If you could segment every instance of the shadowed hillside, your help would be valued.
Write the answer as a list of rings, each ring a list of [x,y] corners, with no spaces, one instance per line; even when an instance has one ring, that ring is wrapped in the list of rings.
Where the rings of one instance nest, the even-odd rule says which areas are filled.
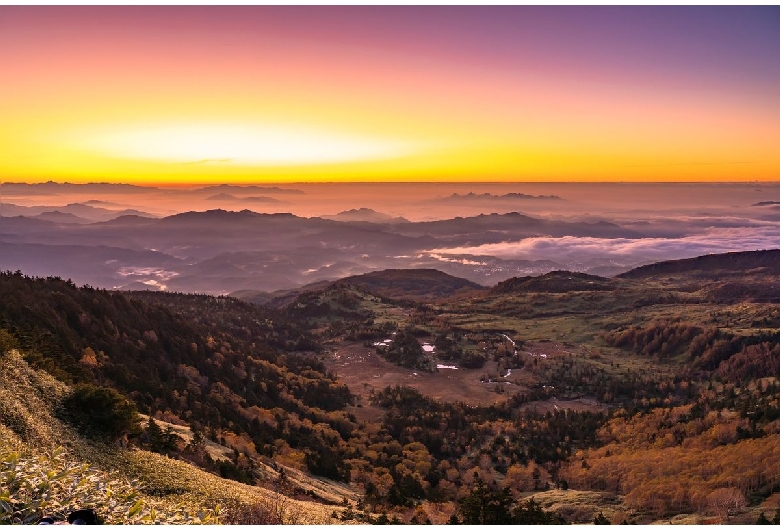
[[[679,284],[698,285],[709,301],[726,302],[748,301],[774,303],[780,302],[780,249],[745,252],[739,252],[702,256],[690,259],[662,262],[644,266],[617,276],[624,279],[662,280]]]
[[[355,285],[375,294],[392,298],[436,298],[451,295],[468,290],[484,290],[484,287],[468,280],[452,276],[434,269],[388,269],[388,270],[372,272],[339,280],[333,283]]]
[[[354,286],[376,295],[389,298],[421,300],[439,298],[467,292],[473,290],[485,290],[485,287],[465,279],[456,277],[434,269],[389,269],[344,278],[333,281],[316,282],[297,289],[268,293],[253,291],[238,291],[230,294],[250,302],[271,307],[280,308],[289,304],[302,294],[312,291],[324,290],[332,286]]]
[[[686,259],[660,262],[639,267],[621,274],[616,277],[633,279],[646,278],[685,273],[690,273],[700,276],[711,276],[715,278],[720,274],[728,275],[733,274],[741,275],[749,271],[753,274],[757,273],[780,274],[780,249],[766,250],[707,255]]]
[[[615,281],[597,276],[581,273],[565,271],[554,271],[543,275],[534,277],[530,276],[518,278],[512,278],[499,283],[490,290],[491,294],[497,295],[515,292],[535,292],[558,293],[581,291],[609,291],[615,289]]]
[[[294,327],[280,314],[234,299],[163,293],[141,293],[129,295],[76,286],[58,279],[31,279],[18,274],[1,274],[0,279],[0,328],[5,328],[17,340],[28,361],[65,381],[87,381],[110,386],[131,397],[143,413],[161,412],[176,422],[197,422],[213,438],[235,436],[247,447],[248,456],[273,455],[284,461],[286,453],[301,468],[329,478],[343,479],[348,472],[343,449],[337,441],[348,434],[348,421],[340,410],[353,399],[348,389],[329,374],[313,350],[318,347],[309,334]],[[293,445],[278,446],[282,431]],[[304,421],[319,426],[316,433],[310,432]]]

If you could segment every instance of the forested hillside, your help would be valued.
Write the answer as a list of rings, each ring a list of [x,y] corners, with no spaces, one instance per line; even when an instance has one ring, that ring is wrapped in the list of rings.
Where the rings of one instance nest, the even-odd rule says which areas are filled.
[[[117,389],[132,399],[142,413],[161,413],[168,421],[197,424],[210,438],[217,439],[228,435],[243,438],[251,457],[260,454],[284,456],[328,477],[344,478],[346,471],[338,441],[349,421],[341,410],[352,398],[348,389],[334,380],[314,354],[312,337],[291,325],[279,314],[233,299],[188,295],[125,294],[83,287],[58,279],[33,279],[9,273],[0,275],[0,326],[15,339],[28,361],[67,382],[87,381]]]
[[[404,299],[402,294],[421,274],[394,270],[383,276],[390,285],[378,292],[346,280],[303,291],[278,311],[231,298],[157,292],[113,292],[74,285],[58,278],[30,278],[18,273],[0,274],[0,347],[19,350],[31,368],[45,370],[74,390],[62,404],[62,418],[88,435],[114,439],[198,465],[213,474],[250,484],[266,484],[273,473],[300,473],[284,492],[323,502],[335,501],[312,484],[316,477],[333,480],[354,503],[345,519],[433,523],[648,522],[672,518],[677,522],[755,522],[763,512],[771,519],[780,499],[780,337],[780,310],[745,293],[712,298],[713,289],[729,290],[728,258],[719,267],[661,277],[608,279],[565,272],[509,280],[490,290],[461,291],[458,297]],[[738,278],[743,285],[776,279],[766,267]],[[78,415],[83,408],[110,409],[99,422]],[[131,427],[125,422],[136,410],[151,417]],[[490,505],[490,514],[474,508]]]

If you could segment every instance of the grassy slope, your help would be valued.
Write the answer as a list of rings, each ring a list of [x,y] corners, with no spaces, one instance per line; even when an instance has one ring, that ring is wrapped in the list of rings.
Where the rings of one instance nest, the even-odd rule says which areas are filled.
[[[31,455],[45,455],[60,446],[66,447],[73,463],[86,463],[100,471],[140,482],[140,491],[150,502],[157,503],[161,510],[172,509],[183,503],[195,511],[219,505],[228,510],[258,504],[284,512],[284,520],[289,523],[328,524],[337,522],[329,517],[334,508],[319,504],[284,498],[271,491],[226,480],[200,470],[186,463],[145,451],[96,444],[84,439],[56,417],[54,411],[69,391],[68,387],[42,371],[31,368],[15,350],[0,355],[0,454],[16,450]]]

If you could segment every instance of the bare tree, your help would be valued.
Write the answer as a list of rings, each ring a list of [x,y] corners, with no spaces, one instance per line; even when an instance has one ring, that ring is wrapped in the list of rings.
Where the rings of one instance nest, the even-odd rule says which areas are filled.
[[[724,520],[730,515],[733,515],[746,506],[746,500],[742,492],[735,488],[718,488],[709,494],[706,499],[708,505],[713,512]]]

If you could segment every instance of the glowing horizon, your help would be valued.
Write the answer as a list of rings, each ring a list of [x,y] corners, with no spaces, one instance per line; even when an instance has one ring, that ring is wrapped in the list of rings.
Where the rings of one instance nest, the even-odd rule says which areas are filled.
[[[350,181],[729,181],[780,180],[780,105],[779,8],[677,7],[295,7],[70,7],[0,6],[0,49],[9,50],[3,67],[8,79],[0,85],[0,180],[9,181],[131,182],[155,184]]]

